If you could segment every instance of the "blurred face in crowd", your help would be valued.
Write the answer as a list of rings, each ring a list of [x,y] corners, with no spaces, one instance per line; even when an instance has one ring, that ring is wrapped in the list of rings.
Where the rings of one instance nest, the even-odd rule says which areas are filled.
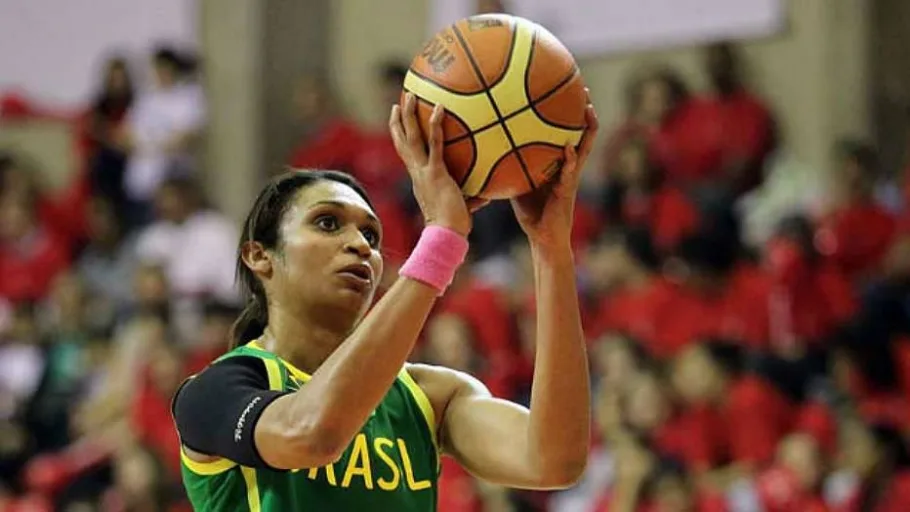
[[[28,197],[33,194],[35,187],[27,172],[14,164],[0,171],[0,196],[5,197],[11,196]]]
[[[778,450],[777,459],[779,464],[793,472],[798,478],[804,490],[813,490],[819,485],[823,471],[821,454],[817,443],[814,438],[807,434],[793,434],[782,440]]]
[[[427,357],[434,364],[450,367],[457,370],[468,372],[473,371],[474,351],[474,343],[473,336],[466,321],[457,315],[449,314],[442,314],[433,318],[427,326]]]
[[[639,97],[639,101],[637,107],[637,117],[644,122],[649,123],[658,123],[666,116],[671,107],[671,93],[669,85],[664,79],[654,76],[642,82],[640,86]]]
[[[610,291],[621,287],[635,267],[634,261],[622,243],[617,240],[609,240],[592,245],[585,258],[585,264],[589,278],[596,289],[602,291]]]
[[[592,355],[596,373],[600,375],[601,381],[604,385],[617,390],[625,390],[632,381],[638,371],[637,363],[628,343],[618,335],[607,334],[595,343]]]
[[[73,326],[79,326],[82,322],[85,312],[87,303],[83,284],[77,275],[72,273],[64,273],[57,278],[51,293],[51,298],[55,309],[61,323]]]
[[[179,187],[171,184],[164,184],[159,189],[155,197],[155,207],[160,219],[167,222],[180,223],[184,221],[192,212],[194,207],[187,191],[183,190]]]
[[[708,74],[715,88],[722,93],[730,93],[738,84],[738,74],[736,58],[732,46],[725,44],[716,44],[707,48],[706,53],[706,66]]]
[[[153,60],[153,67],[156,83],[159,88],[168,88],[174,85],[177,81],[178,75],[178,71],[173,63],[166,59],[157,58]]]
[[[31,232],[35,226],[35,221],[33,208],[31,203],[27,198],[13,195],[6,195],[0,198],[0,242],[13,242],[19,240]]]
[[[871,476],[880,462],[881,457],[878,446],[872,433],[866,426],[858,422],[854,421],[846,424],[840,441],[840,454],[846,467],[855,472],[862,480]]]
[[[299,119],[305,122],[315,121],[321,119],[331,112],[333,105],[332,98],[325,85],[320,83],[315,77],[308,76],[301,80],[295,90],[293,101]]]
[[[171,396],[175,393],[181,382],[183,377],[182,368],[182,360],[179,351],[174,347],[165,342],[159,344],[153,351],[155,356],[149,359],[151,379],[155,387],[162,396]],[[161,325],[162,331],[165,326]]]
[[[99,197],[92,199],[88,213],[87,223],[88,225],[88,234],[93,243],[103,246],[111,244],[116,244],[119,239],[120,228],[112,206],[107,200]]]
[[[629,187],[636,188],[646,188],[648,184],[650,171],[649,166],[647,148],[646,144],[638,141],[627,144],[621,151],[617,162],[616,177],[624,184]]]
[[[696,344],[685,349],[672,363],[671,378],[673,386],[677,394],[686,402],[692,404],[704,403],[713,399],[717,391],[721,388],[722,382],[720,371],[711,359],[706,349]]]
[[[128,93],[130,89],[130,81],[125,62],[120,60],[116,60],[109,63],[106,79],[106,89],[109,94],[120,95]]]
[[[654,488],[654,508],[655,512],[692,512],[695,507],[691,488],[681,475],[674,473],[664,473],[656,482]]]
[[[138,506],[145,502],[149,504],[154,503],[154,495],[159,477],[152,455],[138,448],[134,448],[121,453],[115,460],[114,469],[117,488],[123,496],[124,500],[132,506]]]
[[[157,305],[166,303],[168,299],[168,290],[167,281],[164,272],[160,268],[152,266],[145,266],[138,269],[134,275],[134,286],[137,302],[142,305],[149,306]]]
[[[644,373],[636,377],[630,385],[627,397],[625,412],[627,422],[634,428],[643,432],[652,432],[662,425],[669,415],[669,405],[661,383],[657,376],[651,373]]]

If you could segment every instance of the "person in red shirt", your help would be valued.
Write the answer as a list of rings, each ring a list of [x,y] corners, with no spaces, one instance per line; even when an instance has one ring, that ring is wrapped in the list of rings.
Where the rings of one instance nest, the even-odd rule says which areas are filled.
[[[647,141],[641,138],[636,138],[628,141],[621,147],[614,167],[610,170],[603,201],[604,215],[608,223],[629,226],[641,226],[650,229],[657,248],[665,252],[675,246],[683,236],[692,232],[697,226],[699,220],[698,211],[686,195],[663,179],[663,171],[657,167],[649,155]]]
[[[776,131],[773,116],[762,100],[747,88],[742,78],[741,61],[735,46],[727,41],[707,46],[704,57],[706,70],[712,85],[713,95],[708,98],[704,109],[712,112],[722,135],[718,152],[720,169],[731,190],[738,194],[748,191],[759,184],[763,177],[763,169],[766,158],[776,146]]]
[[[624,229],[612,228],[603,234],[599,239],[584,255],[582,261],[594,298],[594,303],[586,326],[589,339],[596,339],[610,331],[620,332],[639,340],[649,349],[653,347],[660,327],[660,317],[669,297],[669,288],[657,272],[659,261],[652,244],[649,232],[641,228]]]
[[[5,194],[0,197],[0,297],[13,302],[40,300],[46,295],[55,278],[68,267],[70,260],[69,246],[53,231],[38,220],[34,205],[28,197],[12,194]]]
[[[689,93],[684,82],[675,70],[668,68],[646,69],[630,81],[627,91],[627,110],[628,118],[608,136],[602,163],[602,172],[604,179],[609,178],[611,172],[616,166],[621,150],[629,140],[642,138],[647,141],[650,154],[654,161],[664,164],[671,158],[672,153],[666,128],[672,126],[676,111],[689,99]]]
[[[768,512],[829,512],[829,508],[821,496],[821,483],[824,470],[824,465],[819,445],[811,435],[797,433],[790,435],[781,441],[774,464],[760,473],[756,479],[756,490],[763,509]]]
[[[689,431],[692,448],[689,459],[697,469],[709,469],[730,462],[747,471],[755,469],[772,459],[779,441],[793,424],[793,407],[783,395],[761,377],[744,371],[744,354],[742,348],[722,341],[713,341],[688,347],[672,364],[671,381],[684,406],[681,425],[686,425]]]
[[[293,151],[288,162],[294,168],[322,168],[335,169],[347,172],[352,172],[361,137],[361,131],[355,122],[344,115],[328,85],[313,77],[306,77],[299,82],[294,93],[294,103],[299,121],[307,125],[307,133]]]
[[[864,283],[877,276],[896,236],[898,224],[895,216],[885,208],[874,201],[874,187],[878,171],[878,160],[875,150],[867,144],[856,141],[846,140],[838,143],[835,149],[839,162],[835,176],[835,188],[832,195],[833,199],[828,211],[821,216],[816,234],[816,245],[821,253],[832,260],[855,283]]]

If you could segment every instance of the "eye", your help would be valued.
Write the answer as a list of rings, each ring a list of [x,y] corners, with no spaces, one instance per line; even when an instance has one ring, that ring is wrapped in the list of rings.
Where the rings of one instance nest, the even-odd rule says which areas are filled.
[[[371,247],[375,248],[379,246],[380,238],[379,234],[377,230],[371,227],[366,227],[361,230],[361,232]]]
[[[339,222],[336,216],[330,215],[321,215],[314,220],[314,224],[319,228],[327,232],[331,232],[337,230],[339,227]]]

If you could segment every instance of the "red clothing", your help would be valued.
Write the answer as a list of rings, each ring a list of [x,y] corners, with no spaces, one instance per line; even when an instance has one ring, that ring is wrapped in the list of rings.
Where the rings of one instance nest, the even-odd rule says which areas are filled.
[[[350,172],[353,168],[355,158],[361,135],[358,127],[351,121],[341,118],[337,118],[329,121],[313,136],[303,141],[294,151],[290,159],[290,165],[296,168],[312,168],[341,170]]]
[[[474,478],[453,459],[445,456],[441,462],[441,473],[439,479],[439,486],[437,510],[441,512],[482,512],[483,504],[475,484]]]
[[[738,341],[751,348],[762,348],[767,346],[769,335],[769,313],[768,309],[770,288],[767,276],[750,266],[744,265],[732,272],[726,286],[712,294],[699,292],[680,285],[671,285],[670,298],[667,305],[661,309],[657,334],[652,345],[647,348],[659,358],[671,357],[690,344],[706,338],[721,338]]]
[[[829,456],[835,456],[837,452],[838,430],[837,423],[833,413],[828,407],[821,403],[811,402],[801,406],[794,421],[794,431],[808,434],[814,438],[824,453]]]
[[[50,289],[55,278],[69,266],[70,254],[68,244],[64,243],[59,236],[45,228],[38,228],[17,243],[0,244],[0,296],[13,302],[38,300],[44,297]]]
[[[475,280],[471,280],[461,286],[450,290],[440,303],[440,311],[456,314],[464,318],[472,328],[477,337],[478,348],[488,364],[481,379],[495,396],[509,397],[513,388],[517,357],[516,351],[517,343],[514,322],[506,297],[497,289]]]
[[[686,408],[677,417],[666,424],[658,433],[655,440],[660,451],[680,458],[691,468],[699,470],[709,469],[728,462],[744,462],[760,465],[771,460],[779,441],[792,428],[794,407],[775,389],[763,380],[753,376],[745,376],[732,382],[728,388],[723,403],[695,405]]]
[[[666,185],[659,188],[647,196],[637,197],[627,197],[624,201],[622,214],[624,225],[639,226],[647,227],[651,233],[656,247],[663,250],[671,250],[686,235],[691,233],[697,227],[699,220],[699,215],[694,205],[684,193],[673,186]]]
[[[397,153],[390,135],[385,131],[376,133],[363,133],[360,138],[358,148],[354,156],[352,173],[359,179],[373,198],[380,195],[393,196],[397,194],[398,188],[407,178],[407,170]]]
[[[829,509],[821,497],[802,488],[796,476],[786,468],[775,467],[762,472],[757,478],[756,485],[763,509],[767,512],[828,512]]]
[[[608,332],[622,332],[645,344],[645,346],[653,346],[661,324],[659,320],[673,297],[673,287],[661,278],[655,277],[648,284],[639,288],[619,290],[602,298],[591,316],[589,331],[589,339],[595,339]]]
[[[174,475],[179,476],[181,471],[180,456],[180,441],[173,424],[170,406],[171,395],[164,396],[151,382],[149,378],[144,378],[131,409],[131,421],[133,429],[140,441],[152,450],[163,463]]]
[[[849,281],[839,268],[826,260],[813,265],[800,252],[794,244],[782,240],[773,242],[769,248],[767,264],[772,281],[771,304],[771,320],[773,344],[778,345],[818,341],[853,316],[858,306],[854,291]]]
[[[832,213],[821,220],[816,235],[816,244],[821,252],[830,258],[852,280],[861,279],[875,273],[891,246],[897,230],[897,221],[893,214],[876,204],[871,203],[853,203]]]
[[[727,512],[729,508],[723,495],[706,492],[696,494],[694,506],[691,512]],[[641,500],[635,508],[635,512],[664,512],[664,509],[658,503]],[[613,498],[611,490],[602,495],[594,509],[597,512],[609,512],[611,499]]]

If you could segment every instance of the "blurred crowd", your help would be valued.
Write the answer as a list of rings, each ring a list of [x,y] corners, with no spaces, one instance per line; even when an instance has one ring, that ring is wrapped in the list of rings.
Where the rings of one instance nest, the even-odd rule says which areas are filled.
[[[549,493],[509,491],[476,481],[450,458],[443,461],[439,509],[443,512],[517,511],[704,512],[888,512],[910,509],[910,261],[910,181],[900,169],[881,169],[873,144],[847,138],[832,147],[834,167],[813,173],[789,159],[773,112],[748,85],[735,47],[719,43],[704,50],[704,70],[710,89],[694,91],[672,67],[651,66],[630,75],[624,121],[610,129],[603,150],[592,156],[578,204],[573,239],[595,392],[590,464],[581,482],[570,490]],[[179,383],[225,351],[231,325],[241,305],[233,285],[237,227],[208,203],[198,176],[198,146],[206,125],[205,99],[194,56],[163,47],[150,56],[155,86],[138,88],[126,60],[111,60],[96,99],[78,119],[82,165],[67,189],[51,192],[42,185],[42,172],[19,154],[0,155],[0,510],[188,511],[180,483],[179,446],[170,413],[170,399]],[[469,260],[431,317],[412,359],[468,371],[482,379],[495,395],[528,404],[535,346],[531,255],[506,201],[477,213]],[[331,87],[316,79],[304,79],[291,102],[305,129],[286,162],[293,167],[333,168],[350,172],[365,184],[385,225],[386,287],[419,236],[421,219],[388,132],[356,123]],[[407,67],[391,61],[376,69],[377,95],[385,106],[397,102]],[[0,103],[0,119],[29,114],[30,106],[9,97]]]

